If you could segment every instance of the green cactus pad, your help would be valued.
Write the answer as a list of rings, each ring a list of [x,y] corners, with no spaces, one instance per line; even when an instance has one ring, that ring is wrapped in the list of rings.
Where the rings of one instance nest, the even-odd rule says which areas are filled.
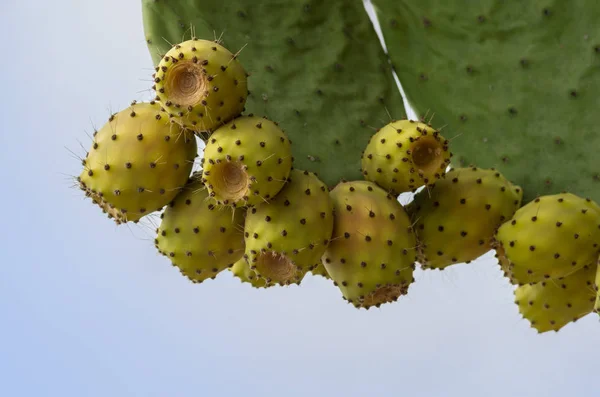
[[[600,3],[595,0],[569,1],[511,1],[485,0],[468,2],[463,0],[373,0],[392,61],[409,101],[420,117],[427,114],[433,118],[432,124],[450,139],[454,166],[474,165],[485,168],[496,168],[511,181],[524,189],[524,204],[539,196],[567,191],[600,201],[600,135],[598,131],[600,123],[600,23]]]
[[[375,130],[389,122],[391,117],[399,119],[405,116],[402,99],[394,82],[389,64],[361,1],[332,0],[328,1],[302,0],[265,0],[258,2],[243,0],[174,0],[166,1],[142,0],[146,39],[155,64],[175,44],[191,37],[190,27],[198,38],[211,40],[222,39],[222,45],[233,53],[239,53],[238,59],[249,74],[248,83],[249,94],[246,105],[246,111],[278,121],[292,141],[296,167],[318,173],[321,179],[329,186],[333,186],[343,178],[350,180],[361,178],[360,165],[361,154]]]

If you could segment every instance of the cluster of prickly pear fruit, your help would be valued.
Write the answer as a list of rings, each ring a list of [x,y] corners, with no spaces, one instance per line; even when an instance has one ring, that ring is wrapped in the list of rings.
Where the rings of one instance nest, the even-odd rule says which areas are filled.
[[[154,76],[156,97],[150,104],[138,104],[114,116],[123,118],[131,110],[129,123],[108,124],[98,132],[80,178],[80,186],[100,208],[119,223],[140,220],[143,216],[165,207],[155,241],[157,250],[195,284],[229,269],[235,277],[258,288],[301,283],[308,272],[331,279],[346,300],[358,308],[378,307],[408,293],[417,263],[424,269],[443,269],[451,265],[476,260],[492,247],[506,276],[518,286],[514,294],[520,311],[538,331],[557,330],[600,307],[597,293],[600,276],[596,263],[600,249],[600,207],[573,195],[541,197],[520,209],[524,191],[494,169],[458,168],[447,171],[451,156],[449,142],[437,129],[421,120],[393,120],[373,134],[359,159],[364,180],[339,180],[351,163],[342,160],[319,166],[321,158],[310,155],[302,163],[304,171],[293,168],[295,148],[278,122],[243,112],[252,82],[236,55],[215,41],[193,39],[172,46],[159,60]],[[301,146],[335,158],[336,153],[324,151],[323,136],[336,148],[351,142],[316,131],[299,130],[309,125],[305,120],[293,130],[294,138],[302,137]],[[190,176],[196,151],[194,135],[206,141],[201,160],[202,171]],[[403,207],[398,201],[398,194],[419,190],[411,204]],[[324,171],[330,188],[313,171]],[[344,71],[344,66],[336,63],[335,71]],[[323,89],[315,88],[316,95],[323,96]],[[266,111],[268,96],[262,93]]]
[[[345,299],[357,307],[367,308],[394,301],[407,293],[413,277],[419,244],[408,214],[397,199],[399,194],[443,179],[450,156],[447,140],[427,124],[408,120],[393,121],[376,133],[371,142],[377,141],[377,147],[368,146],[363,161],[372,155],[385,158],[386,171],[374,180],[342,182],[331,190],[313,171],[293,169],[292,141],[275,120],[242,113],[248,82],[243,67],[232,53],[217,43],[194,39],[175,45],[161,60],[154,75],[157,97],[149,104],[137,104],[118,114],[99,132],[80,179],[82,187],[105,210],[120,222],[140,220],[143,216],[166,207],[160,215],[160,226],[156,229],[155,248],[195,284],[214,278],[226,269],[241,280],[257,287],[299,284],[309,272],[332,279]],[[199,171],[191,175],[193,162],[197,154],[195,136],[205,140]],[[373,162],[363,166],[367,175]],[[396,177],[404,182],[393,185]],[[386,155],[389,146],[394,156]]]

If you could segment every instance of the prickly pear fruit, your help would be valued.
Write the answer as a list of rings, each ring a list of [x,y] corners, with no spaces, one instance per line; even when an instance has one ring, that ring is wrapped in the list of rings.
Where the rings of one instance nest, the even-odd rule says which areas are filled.
[[[208,192],[201,182],[199,174],[195,174],[187,185],[165,209],[155,242],[157,250],[171,260],[173,265],[179,267],[182,274],[186,276],[193,282],[198,283],[210,278],[215,278],[218,273],[231,266],[243,256],[244,250],[243,230],[245,209],[237,209],[215,205],[208,197]]]
[[[317,275],[327,279],[331,280],[331,278],[327,272],[327,271],[322,263],[318,263],[310,272],[314,275]]]
[[[517,284],[534,283],[564,277],[585,266],[595,264],[600,252],[600,206],[588,199],[584,199],[570,193],[542,196],[520,208],[513,217],[499,228],[495,238],[502,247],[507,260],[513,282]]]
[[[79,177],[80,185],[80,189],[84,191],[86,196],[92,200],[92,202],[100,207],[103,213],[107,215],[109,219],[113,219],[118,224],[125,222],[125,217],[117,208],[113,207],[106,202],[103,197],[95,193],[91,192],[91,190],[86,188]]]
[[[141,0],[145,39],[155,64],[160,63],[161,56],[171,48],[168,42],[175,43],[190,37],[190,26],[197,37],[209,39],[222,35],[228,48],[239,53],[239,60],[252,75],[249,79],[249,94],[246,106],[247,113],[264,114],[281,124],[292,141],[296,167],[316,172],[328,186],[333,186],[343,178],[347,180],[360,179],[360,154],[364,149],[371,134],[370,126],[379,126],[389,113],[398,118],[405,116],[402,97],[394,81],[392,67],[361,1],[269,0],[254,1],[246,0]]]
[[[291,170],[292,164],[291,143],[285,134],[276,123],[267,119],[250,115],[237,118],[217,129],[209,139],[204,150],[203,169],[203,181],[208,188],[210,195],[220,204],[235,206],[250,206],[269,201],[282,189]]]
[[[266,280],[263,278],[259,278],[254,271],[250,269],[250,267],[243,257],[235,263],[230,269],[234,276],[241,280],[243,282],[251,284],[254,288],[264,288],[268,287]]]
[[[389,55],[403,87],[406,97],[419,117],[434,113],[433,124],[452,132],[452,150],[457,167],[475,164],[480,167],[497,169],[510,180],[524,189],[523,205],[540,196],[559,193],[566,190],[581,197],[589,197],[600,203],[600,136],[597,132],[600,120],[598,97],[600,90],[600,13],[600,2],[593,0],[566,1],[554,0],[532,1],[466,0],[371,0],[377,13]]]
[[[252,269],[269,283],[278,283],[284,285],[300,282],[304,275],[318,264],[331,238],[333,230],[333,205],[326,186],[314,173],[293,169],[290,174],[286,186],[268,203],[264,203],[248,210],[245,228],[246,251],[245,256]]]
[[[368,180],[339,183],[330,193],[334,203],[334,227],[333,238],[322,258],[322,262],[331,278],[340,289],[344,298],[358,308],[367,308],[398,300],[400,296],[406,294],[413,279],[414,264],[416,257],[416,238],[408,215],[396,198]]]
[[[592,312],[596,295],[594,288],[594,280],[596,273],[596,264],[586,265],[573,273],[561,279],[543,281],[518,287],[515,291],[515,303],[519,306],[519,311],[539,333],[559,330],[569,323],[574,322]]]
[[[443,269],[452,264],[468,262],[476,259],[490,250],[495,232],[500,225],[511,218],[520,206],[523,193],[520,187],[514,185],[498,172],[494,170],[472,167],[451,169],[443,179],[436,181],[434,185],[418,193],[407,208],[412,220],[415,224],[415,232],[419,241],[418,260],[424,268]]]
[[[177,125],[169,122],[168,118],[161,114],[159,105],[155,102],[134,104],[111,116],[106,124],[94,134],[93,145],[84,162],[84,169],[79,178],[80,187],[118,224],[129,221],[135,222],[144,216],[163,207],[170,202],[185,184],[191,172],[194,159],[197,154],[197,144],[193,134],[182,129]]]
[[[161,60],[156,68],[154,88],[157,94],[156,99],[160,101],[164,109],[171,118],[183,126],[196,131],[209,131],[241,114],[244,108],[248,93],[246,72],[236,56],[217,42],[193,38],[172,47]]]
[[[409,120],[400,120],[389,123],[372,136],[362,156],[362,172],[366,180],[374,182],[384,189],[396,195],[405,192],[412,191],[424,185],[428,185],[443,177],[450,160],[450,154],[447,140],[442,137],[437,130],[426,124]]]

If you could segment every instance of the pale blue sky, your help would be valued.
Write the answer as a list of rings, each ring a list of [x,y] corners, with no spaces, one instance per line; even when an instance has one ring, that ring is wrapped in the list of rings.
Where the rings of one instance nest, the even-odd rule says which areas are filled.
[[[591,396],[597,388],[597,356],[600,343],[600,326],[597,315],[591,315],[557,333],[537,335],[519,315],[511,289],[490,257],[442,272],[419,272],[407,298],[371,311],[358,311],[343,301],[337,289],[322,278],[308,277],[301,287],[255,291],[227,274],[201,285],[191,285],[153,248],[151,231],[142,226],[118,227],[107,220],[71,184],[66,174],[77,174],[80,166],[64,147],[83,153],[78,141],[89,147],[92,123],[101,127],[111,110],[119,110],[133,100],[147,99],[152,64],[144,41],[139,0],[68,1],[2,0],[0,5],[3,93],[0,100],[3,124],[0,139],[0,176],[4,214],[0,244],[4,255],[0,272],[0,396],[122,397],[237,396],[503,396]]]

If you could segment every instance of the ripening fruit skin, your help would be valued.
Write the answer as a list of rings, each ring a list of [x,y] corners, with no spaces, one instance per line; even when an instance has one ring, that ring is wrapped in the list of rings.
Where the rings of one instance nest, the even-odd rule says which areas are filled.
[[[396,198],[373,183],[368,181],[341,182],[330,192],[334,205],[334,228],[332,240],[322,258],[322,262],[331,278],[340,289],[344,298],[358,308],[378,307],[382,304],[395,301],[402,295],[406,294],[410,285],[414,280],[413,274],[416,257],[416,238],[411,226],[410,218]]]
[[[79,178],[80,188],[118,224],[131,221],[136,222],[147,214],[161,209],[173,199],[188,180],[197,152],[197,144],[193,134],[170,122],[160,111],[160,107],[156,102],[134,104],[111,116],[106,124],[95,133],[92,147],[83,163],[84,169]]]
[[[154,76],[156,99],[162,103],[164,111],[175,121],[185,127],[198,132],[209,132],[241,114],[244,108],[248,94],[246,72],[236,56],[223,46],[215,42],[195,38],[175,45],[171,48],[159,62]]]
[[[374,182],[385,190],[397,196],[401,193],[413,191],[422,186],[429,185],[442,178],[450,161],[451,154],[449,150],[448,141],[440,135],[439,131],[426,124],[410,120],[400,120],[389,123],[374,134],[371,138],[362,156],[361,169],[365,179]]]
[[[591,200],[582,198],[570,193],[542,196],[520,208],[510,221],[505,222],[497,231],[495,238],[503,250],[512,282],[519,285],[564,277],[588,265],[596,264],[600,250],[600,207]]]
[[[512,217],[521,204],[523,193],[520,187],[514,185],[496,170],[471,167],[451,169],[443,179],[436,181],[434,185],[416,194],[414,200],[406,208],[411,216],[419,242],[418,261],[423,268],[442,269],[457,263],[468,263],[489,251],[497,228]]]
[[[183,190],[170,204],[165,210],[162,219],[155,242],[156,247],[161,254],[169,258],[174,266],[178,267],[182,274],[196,284],[210,278],[214,279],[222,270],[232,267],[243,255],[244,247],[243,231],[245,210],[215,205],[208,197],[207,191],[201,182],[199,174],[195,174]]]
[[[325,267],[322,263],[319,263],[318,265],[313,268],[310,272],[314,275],[316,276],[320,276],[326,279],[331,280],[331,278],[327,271]]]
[[[276,283],[283,285],[299,283],[308,272],[317,266],[330,241],[333,230],[333,204],[326,185],[312,172],[295,169],[290,172],[287,184],[269,203],[263,203],[249,209],[245,225],[246,259],[258,276],[265,279],[269,284]]]
[[[530,322],[531,326],[541,333],[552,331],[558,331],[569,323],[574,322],[592,312],[596,295],[594,284],[597,265],[584,266],[575,272],[561,279],[547,280],[536,283],[523,285],[516,288],[515,293],[515,301],[522,316]]]
[[[245,258],[241,258],[230,269],[234,276],[238,278],[242,282],[251,284],[252,287],[257,288],[266,288],[272,286],[267,284],[267,281],[263,278],[259,278],[254,271],[250,269],[250,267],[246,261]]]
[[[254,206],[258,204],[268,202],[280,192],[291,171],[293,160],[291,150],[291,143],[285,134],[276,123],[265,118],[249,115],[240,117],[217,129],[209,139],[204,149],[203,168],[203,182],[208,187],[210,195],[220,204],[234,206]]]

